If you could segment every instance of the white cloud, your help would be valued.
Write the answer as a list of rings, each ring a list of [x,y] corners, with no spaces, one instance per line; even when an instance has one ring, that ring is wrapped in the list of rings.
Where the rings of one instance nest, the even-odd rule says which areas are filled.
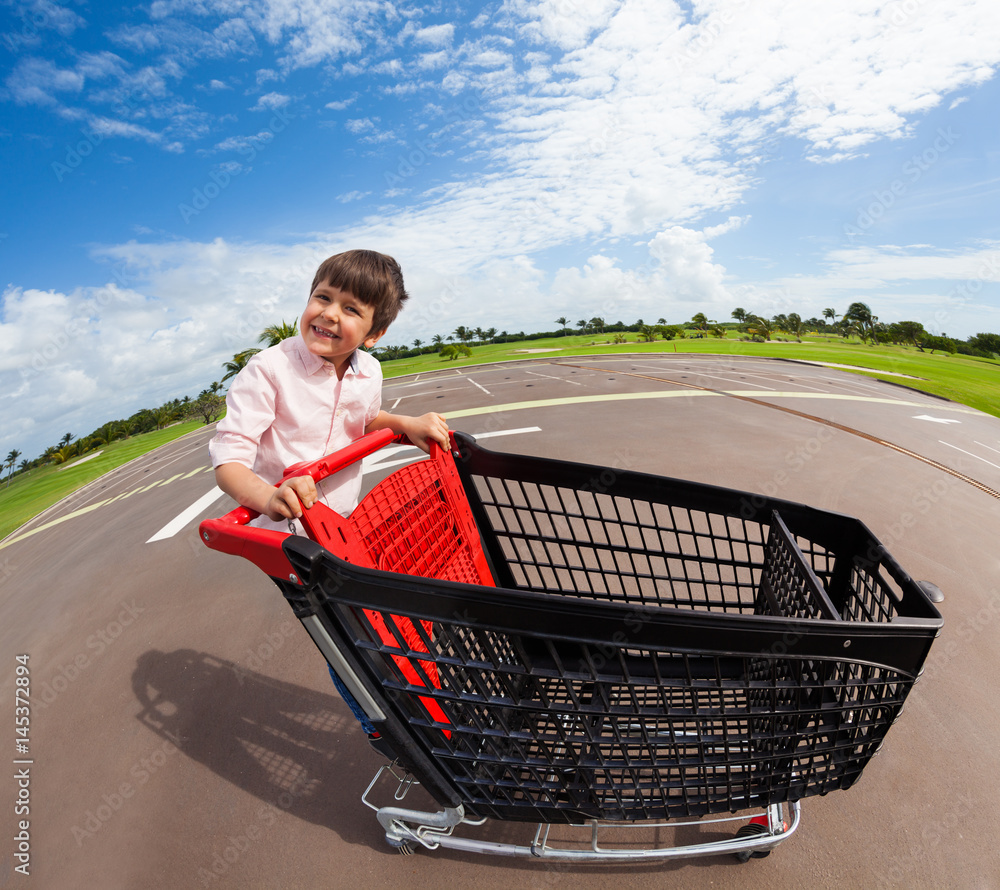
[[[422,45],[438,48],[449,46],[453,41],[455,29],[454,25],[449,23],[430,26],[417,30],[413,36],[415,42]]]
[[[902,298],[948,307],[952,322],[996,331],[995,278],[984,277],[997,244],[950,252],[931,247],[851,248],[827,253],[823,273],[734,285],[713,243],[747,222],[738,205],[763,174],[774,144],[827,164],[861,156],[879,141],[907,139],[922,116],[989,78],[1000,59],[1000,4],[969,1],[881,5],[854,0],[805,8],[783,0],[700,0],[692,6],[659,0],[508,0],[501,14],[477,17],[475,39],[455,45],[457,29],[447,23],[421,27],[379,0],[156,0],[148,26],[117,29],[116,45],[150,57],[134,68],[113,52],[81,55],[73,68],[25,57],[6,80],[6,96],[17,103],[49,106],[79,121],[86,113],[59,103],[113,98],[117,86],[135,99],[137,114],[95,116],[105,133],[159,143],[172,152],[208,132],[206,118],[173,94],[203,60],[264,48],[272,53],[243,71],[246,81],[279,86],[301,67],[329,66],[330,77],[379,76],[378,96],[420,92],[419,109],[436,102],[446,120],[456,107],[468,137],[458,164],[425,187],[418,176],[404,183],[411,203],[297,245],[172,242],[110,246],[99,253],[125,272],[130,288],[81,288],[64,294],[13,288],[4,293],[0,393],[23,393],[38,431],[63,417],[55,408],[60,384],[77,395],[79,418],[107,412],[97,393],[129,391],[139,406],[198,391],[221,374],[221,362],[252,342],[263,325],[298,315],[316,265],[331,252],[363,243],[398,256],[415,299],[393,330],[402,341],[447,332],[459,324],[531,329],[560,315],[683,320],[697,310],[724,319],[735,305],[769,314],[835,304],[870,289],[889,307]],[[326,104],[329,111],[355,110],[344,129],[361,141],[395,139],[395,119],[353,97]],[[255,136],[213,134],[215,150],[249,153],[273,137],[266,129]],[[255,110],[277,109],[290,101],[287,92],[271,91],[258,98]],[[71,327],[44,330],[23,320],[48,311]],[[344,203],[369,197],[363,185],[335,187]],[[397,59],[404,31],[420,55]],[[443,93],[473,100],[465,107]]]
[[[250,110],[253,111],[272,111],[286,106],[292,99],[287,95],[276,92],[270,92],[259,97],[256,103]]]
[[[7,78],[5,84],[7,91],[17,104],[58,105],[56,94],[64,93],[77,94],[83,89],[85,79],[83,74],[78,71],[60,68],[48,60],[29,57],[20,61],[14,70]]]

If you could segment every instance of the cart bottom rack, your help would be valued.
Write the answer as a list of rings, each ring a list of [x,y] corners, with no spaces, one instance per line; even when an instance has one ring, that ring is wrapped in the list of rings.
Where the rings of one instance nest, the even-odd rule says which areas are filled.
[[[858,520],[794,503],[657,476],[486,451],[469,436],[453,434],[453,446],[384,479],[346,520],[318,504],[303,516],[309,538],[248,527],[246,510],[201,525],[208,546],[251,559],[275,580],[336,675],[340,687],[377,748],[393,761],[398,783],[392,802],[372,803],[388,776],[382,770],[363,800],[376,811],[390,843],[407,851],[419,845],[556,859],[627,860],[721,853],[762,856],[798,828],[802,798],[850,788],[880,746],[918,675],[942,620],[927,596]],[[321,478],[388,441],[383,435],[295,471]],[[512,844],[476,838],[498,821],[538,824],[533,839]],[[670,847],[620,839],[647,829],[658,839],[665,824],[702,839]],[[417,784],[433,804],[411,809],[400,805]],[[586,835],[582,842],[562,840],[575,827]]]

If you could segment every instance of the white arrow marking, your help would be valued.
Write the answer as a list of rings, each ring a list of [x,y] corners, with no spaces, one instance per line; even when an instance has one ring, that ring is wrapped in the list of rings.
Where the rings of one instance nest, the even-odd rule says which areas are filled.
[[[939,418],[928,415],[917,415],[913,417],[916,419],[945,424],[957,423],[961,423],[960,420]]]
[[[217,487],[213,487],[213,489],[172,520],[151,537],[146,543],[154,542],[172,537],[225,494]]]

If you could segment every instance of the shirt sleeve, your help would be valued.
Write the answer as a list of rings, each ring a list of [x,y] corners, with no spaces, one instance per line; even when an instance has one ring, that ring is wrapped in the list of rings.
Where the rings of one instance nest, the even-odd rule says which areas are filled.
[[[217,426],[216,434],[209,444],[209,449],[213,467],[228,463],[240,463],[250,469],[254,468],[258,448],[262,435],[274,422],[276,409],[277,387],[263,360],[255,356],[235,377],[226,397],[227,413]]]
[[[382,385],[383,377],[380,363],[377,360],[373,359],[375,366],[372,373],[375,378],[371,399],[365,417],[364,427],[366,428],[379,414],[381,410],[382,398]]]

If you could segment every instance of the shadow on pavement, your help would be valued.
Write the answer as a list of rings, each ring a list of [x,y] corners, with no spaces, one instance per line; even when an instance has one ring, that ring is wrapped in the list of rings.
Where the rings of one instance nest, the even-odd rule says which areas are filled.
[[[146,726],[178,747],[180,751],[230,782],[279,810],[336,831],[345,841],[369,845],[381,836],[376,821],[358,818],[368,812],[359,799],[381,759],[371,751],[359,726],[332,687],[329,695],[269,678],[232,662],[192,650],[182,649],[171,652],[151,650],[140,656],[132,676],[132,689],[143,710],[136,716]]]

